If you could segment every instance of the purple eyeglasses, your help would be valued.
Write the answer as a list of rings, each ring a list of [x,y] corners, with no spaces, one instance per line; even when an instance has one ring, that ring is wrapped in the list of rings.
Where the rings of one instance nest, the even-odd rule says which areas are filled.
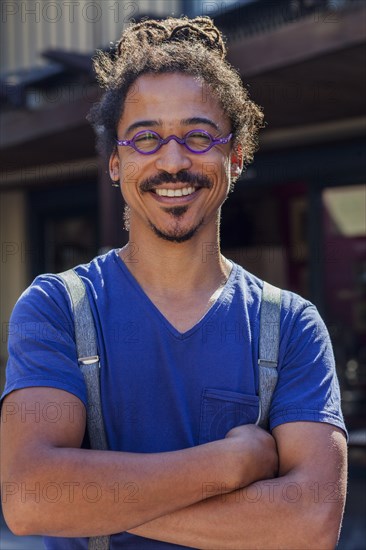
[[[152,154],[158,151],[162,145],[166,144],[173,139],[178,143],[185,146],[190,152],[197,154],[201,154],[206,152],[216,145],[228,143],[232,137],[232,133],[225,137],[219,138],[214,138],[211,134],[204,130],[198,129],[189,131],[183,138],[180,138],[175,135],[171,135],[164,139],[156,132],[149,130],[144,130],[140,131],[130,140],[120,140],[116,139],[116,143],[120,146],[129,146],[139,153],[146,155]]]

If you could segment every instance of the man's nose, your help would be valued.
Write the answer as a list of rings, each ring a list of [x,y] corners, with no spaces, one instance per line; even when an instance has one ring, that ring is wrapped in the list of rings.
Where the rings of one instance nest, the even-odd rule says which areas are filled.
[[[162,170],[171,174],[175,174],[182,170],[187,170],[192,166],[192,162],[190,158],[190,154],[184,145],[179,144],[173,138],[166,144],[162,145],[156,153],[157,158],[155,163],[158,170]]]

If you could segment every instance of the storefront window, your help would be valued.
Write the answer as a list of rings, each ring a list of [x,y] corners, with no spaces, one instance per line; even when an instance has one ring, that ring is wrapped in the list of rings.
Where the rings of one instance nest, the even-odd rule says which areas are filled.
[[[332,339],[336,358],[338,371],[341,381],[344,412],[349,421],[350,427],[356,428],[362,425],[365,416],[366,380],[366,185],[327,188],[323,193],[324,277],[325,304],[326,316]]]
[[[308,232],[308,203],[307,186],[301,182],[290,182],[266,188],[251,187],[246,189],[236,190],[224,205],[221,228],[221,243],[224,254],[258,277],[279,287],[291,290],[309,299],[309,255]]]

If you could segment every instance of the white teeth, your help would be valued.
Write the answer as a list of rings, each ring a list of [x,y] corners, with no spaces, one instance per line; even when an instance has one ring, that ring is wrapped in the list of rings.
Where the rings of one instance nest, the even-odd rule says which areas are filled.
[[[155,189],[156,194],[160,195],[158,196],[179,197],[189,195],[193,193],[196,189],[193,187],[187,187],[189,188],[177,189],[176,190],[170,189]]]

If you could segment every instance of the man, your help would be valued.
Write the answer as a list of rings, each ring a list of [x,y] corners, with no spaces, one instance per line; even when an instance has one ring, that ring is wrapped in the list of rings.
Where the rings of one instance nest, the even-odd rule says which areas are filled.
[[[86,285],[96,327],[101,361],[101,394],[109,451],[90,450],[85,437],[86,388],[78,366],[70,301],[63,282],[55,275],[42,276],[21,296],[11,320],[19,326],[18,337],[10,337],[7,382],[3,396],[2,451],[3,514],[15,534],[45,534],[47,549],[87,548],[87,537],[112,534],[111,548],[187,548],[226,549],[326,549],[335,547],[343,512],[346,480],[346,443],[333,357],[328,334],[313,305],[288,291],[282,295],[279,378],[271,406],[269,433],[255,425],[259,415],[258,384],[258,345],[262,282],[219,254],[220,208],[244,164],[251,160],[262,113],[248,98],[237,74],[225,61],[225,47],[220,34],[209,18],[145,21],[129,28],[123,35],[114,59],[102,54],[95,66],[106,94],[89,117],[99,133],[99,147],[108,153],[111,179],[119,183],[128,208],[126,218],[130,234],[129,245],[76,268]],[[229,337],[234,326],[240,326],[240,338]]]

